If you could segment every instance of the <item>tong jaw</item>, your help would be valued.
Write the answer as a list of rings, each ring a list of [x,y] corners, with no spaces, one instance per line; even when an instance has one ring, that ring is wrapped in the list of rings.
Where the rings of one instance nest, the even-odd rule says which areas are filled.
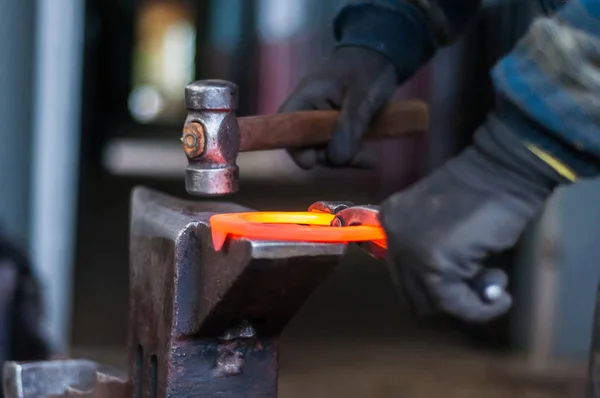
[[[331,223],[332,226],[356,226],[361,225],[376,226],[380,226],[379,217],[379,207],[370,205],[355,205],[351,202],[343,201],[319,201],[311,205],[308,210],[333,214],[336,216]],[[380,260],[386,259],[387,253],[387,249],[373,242],[362,242],[357,244],[364,250],[373,257]]]
[[[321,201],[313,203],[309,208],[308,211],[317,211],[337,215],[332,223],[332,226],[355,226],[359,225],[380,226],[378,217],[379,213],[379,207],[371,205],[355,205],[351,202],[343,201]]]

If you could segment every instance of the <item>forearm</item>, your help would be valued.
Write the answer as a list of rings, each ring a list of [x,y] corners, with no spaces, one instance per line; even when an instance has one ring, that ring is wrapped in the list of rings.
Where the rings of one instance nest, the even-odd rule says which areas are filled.
[[[460,2],[449,0],[420,0],[416,1],[400,0],[367,0],[365,1],[355,1],[343,8],[335,20],[334,25],[335,34],[339,46],[356,45],[372,49],[386,55],[396,66],[399,83],[403,82],[434,55],[437,49],[453,41],[476,15],[480,4],[480,0],[464,0]]]
[[[511,53],[502,59],[493,70],[492,75],[497,92],[501,98],[502,107],[512,121],[520,126],[517,130],[528,148],[565,177],[573,181],[580,177],[595,177],[600,171],[600,63],[600,0],[572,0],[553,17],[536,19],[525,36]]]

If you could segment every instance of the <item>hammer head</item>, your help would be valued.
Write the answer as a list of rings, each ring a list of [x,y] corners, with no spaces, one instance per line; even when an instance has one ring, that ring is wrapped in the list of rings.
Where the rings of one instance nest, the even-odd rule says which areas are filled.
[[[192,195],[197,196],[218,196],[233,193],[238,190],[238,179],[239,171],[236,162],[240,141],[240,135],[235,110],[238,105],[238,86],[230,82],[219,80],[202,80],[187,84],[185,92],[186,106],[188,113],[185,123],[181,140],[188,159],[188,165],[185,171],[186,191]]]

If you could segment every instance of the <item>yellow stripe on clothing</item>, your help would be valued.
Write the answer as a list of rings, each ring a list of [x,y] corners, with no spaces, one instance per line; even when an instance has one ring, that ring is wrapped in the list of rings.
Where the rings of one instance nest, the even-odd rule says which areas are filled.
[[[578,178],[576,174],[573,170],[557,159],[553,156],[543,151],[539,148],[530,144],[526,144],[528,149],[551,167],[562,176],[571,182],[575,182]]]

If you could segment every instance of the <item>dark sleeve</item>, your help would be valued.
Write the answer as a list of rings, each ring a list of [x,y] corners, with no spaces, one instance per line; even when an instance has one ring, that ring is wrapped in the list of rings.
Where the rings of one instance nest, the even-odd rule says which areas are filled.
[[[432,57],[437,49],[452,42],[474,18],[480,6],[480,0],[371,0],[369,1],[355,1],[342,9],[334,21],[334,33],[339,47],[351,45],[369,48],[379,52],[388,57],[396,67],[399,83],[403,82]]]
[[[503,107],[513,120],[521,120],[520,125],[530,127],[518,129],[525,143],[543,158],[548,159],[565,173],[574,175],[573,179],[579,177],[594,177],[600,173],[600,0],[572,0],[551,18],[537,18],[512,52],[499,61],[492,71],[493,81]]]

